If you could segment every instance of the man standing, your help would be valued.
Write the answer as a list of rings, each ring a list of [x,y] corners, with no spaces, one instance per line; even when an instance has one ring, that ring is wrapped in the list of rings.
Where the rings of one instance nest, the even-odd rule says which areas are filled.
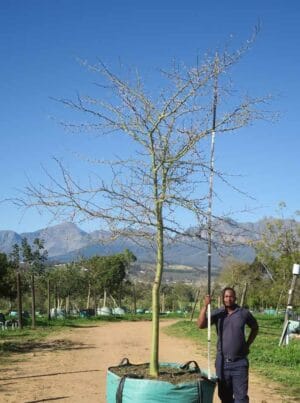
[[[216,365],[216,372],[218,379],[218,393],[219,397],[223,403],[249,403],[248,390],[248,372],[249,366],[247,356],[249,352],[249,347],[253,342],[258,332],[258,325],[256,320],[251,313],[247,309],[239,307],[236,303],[236,294],[234,289],[230,287],[226,287],[222,292],[222,296],[224,307],[219,309],[214,310],[211,314],[211,323],[216,325],[217,335],[218,335]],[[207,306],[212,301],[209,295],[204,298],[204,307],[201,309],[197,323],[199,328],[202,329],[207,327]],[[249,326],[251,330],[247,340],[245,338],[245,325]]]

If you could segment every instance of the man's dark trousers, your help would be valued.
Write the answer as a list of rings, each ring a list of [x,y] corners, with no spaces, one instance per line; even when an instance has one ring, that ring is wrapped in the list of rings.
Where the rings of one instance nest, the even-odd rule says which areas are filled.
[[[249,367],[247,358],[243,358],[232,362],[226,362],[226,360],[223,361],[222,369],[222,373],[218,375],[219,379],[218,384],[218,393],[219,397],[223,403],[249,403],[249,398],[247,394],[248,388],[248,371]]]

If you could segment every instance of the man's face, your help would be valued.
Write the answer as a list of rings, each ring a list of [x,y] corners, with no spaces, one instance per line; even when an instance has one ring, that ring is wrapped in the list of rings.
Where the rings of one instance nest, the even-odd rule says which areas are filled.
[[[236,299],[233,291],[231,290],[226,290],[224,296],[223,302],[225,306],[226,307],[230,307],[234,306]]]

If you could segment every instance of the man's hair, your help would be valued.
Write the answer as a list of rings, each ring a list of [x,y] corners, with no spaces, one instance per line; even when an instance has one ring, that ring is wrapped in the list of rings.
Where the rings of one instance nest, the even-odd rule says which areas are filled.
[[[222,291],[222,301],[224,300],[225,292],[228,291],[232,291],[234,295],[235,299],[236,297],[236,293],[234,289],[235,288],[229,287],[225,287]]]

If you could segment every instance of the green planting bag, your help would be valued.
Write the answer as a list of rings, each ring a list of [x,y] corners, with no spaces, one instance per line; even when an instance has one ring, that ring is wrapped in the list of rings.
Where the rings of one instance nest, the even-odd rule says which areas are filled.
[[[206,374],[202,372],[196,363],[196,369],[193,369],[189,372],[199,372],[199,379],[177,384],[159,380],[147,379],[140,379],[135,375],[130,373],[130,368],[128,368],[128,374],[122,377],[119,376],[113,372],[114,367],[109,368],[107,374],[107,379],[106,402],[109,403],[194,403],[212,403],[216,381],[215,377],[209,380],[206,378]],[[171,367],[181,369],[182,365],[174,363],[160,363],[160,367]],[[122,364],[119,366],[130,365],[127,359],[127,364]],[[189,365],[189,363],[184,365]]]

